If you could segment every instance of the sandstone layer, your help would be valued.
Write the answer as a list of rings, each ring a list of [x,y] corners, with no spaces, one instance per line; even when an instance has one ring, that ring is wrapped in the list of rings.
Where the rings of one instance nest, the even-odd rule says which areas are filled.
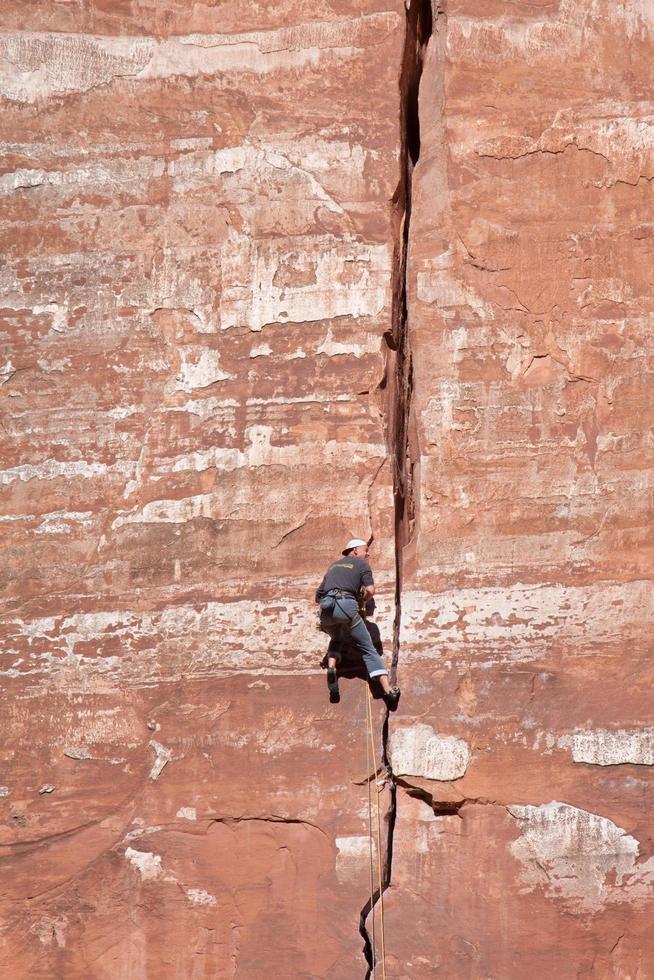
[[[380,804],[385,973],[402,978],[645,977],[654,973],[651,932],[654,828],[648,801],[654,752],[650,714],[654,473],[652,237],[652,16],[646,4],[559,0],[431,5],[423,0],[274,0],[264,5],[99,2],[5,6],[0,40],[2,292],[2,724],[2,970],[7,976],[52,978],[355,977],[382,973],[379,884],[370,880],[369,788]],[[326,564],[353,534],[372,537],[379,629],[404,692],[395,715],[374,700],[372,723],[378,772],[366,752],[367,687],[360,677],[341,681],[341,704],[328,704],[312,598]]]

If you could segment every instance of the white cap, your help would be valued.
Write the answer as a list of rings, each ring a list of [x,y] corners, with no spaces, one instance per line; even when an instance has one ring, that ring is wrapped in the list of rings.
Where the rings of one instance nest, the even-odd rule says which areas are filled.
[[[361,539],[351,539],[344,548],[342,552],[343,555],[347,555],[348,552],[357,547],[363,546],[364,548],[367,544],[367,542]]]

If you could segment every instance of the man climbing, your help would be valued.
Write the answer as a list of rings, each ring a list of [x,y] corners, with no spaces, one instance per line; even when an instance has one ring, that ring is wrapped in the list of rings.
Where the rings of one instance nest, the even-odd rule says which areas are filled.
[[[368,544],[360,539],[351,539],[342,551],[343,557],[332,563],[325,574],[315,594],[315,601],[320,604],[320,625],[331,637],[328,652],[328,664],[327,677],[331,703],[339,701],[336,651],[339,646],[339,641],[344,635],[350,639],[362,657],[370,679],[377,678],[381,685],[386,703],[391,710],[396,709],[400,695],[400,687],[390,686],[387,670],[380,655],[375,649],[365,624],[359,612],[359,598],[363,604],[373,596],[375,590],[372,571],[368,561]]]

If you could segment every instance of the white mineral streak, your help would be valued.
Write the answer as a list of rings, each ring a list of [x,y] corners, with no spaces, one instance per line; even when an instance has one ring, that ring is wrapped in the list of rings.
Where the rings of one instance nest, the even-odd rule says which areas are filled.
[[[419,816],[414,815],[414,832],[413,847],[415,854],[422,855],[433,854],[433,849],[440,845],[439,839],[445,832],[443,818],[424,805],[420,810]]]
[[[516,137],[513,133],[497,135],[497,129],[486,139],[479,139],[479,134],[475,134],[475,153],[500,159],[513,159],[536,153],[560,153],[569,148],[586,151],[604,158],[607,171],[606,183],[610,185],[618,178],[636,184],[641,175],[651,179],[654,174],[654,118],[650,113],[637,118],[619,115],[622,108],[627,112],[634,107],[611,103],[598,103],[592,110],[593,116],[581,115],[569,109],[560,110],[547,128],[537,137],[524,136]],[[615,283],[624,291],[624,282],[616,278]],[[462,144],[460,152],[467,151]],[[600,286],[597,278],[594,287]]]
[[[370,840],[368,836],[351,836],[347,837],[337,837],[335,841],[337,849],[336,860],[336,873],[339,881],[358,880],[368,865],[370,854]]]
[[[136,828],[130,831],[124,836],[123,840],[127,842],[132,841],[149,834],[153,834],[161,831],[162,827],[157,825],[145,826],[142,818],[135,818],[132,822],[138,825]]]
[[[190,888],[185,891],[187,896],[195,905],[217,906],[217,899],[209,893],[203,890],[195,888]]]
[[[63,754],[69,758],[82,761],[87,760],[91,760],[93,757],[89,750],[83,746],[68,746],[63,749]]]
[[[570,58],[582,49],[584,36],[588,29],[585,9],[574,0],[561,0],[553,15],[540,17],[516,17],[505,23],[502,19],[492,18],[457,16],[448,17],[447,47],[450,57],[456,62],[462,57],[480,64],[509,60],[527,60],[531,64],[550,57],[555,50],[565,50]]]
[[[130,181],[136,181],[141,183],[145,180],[162,176],[166,170],[164,161],[141,155],[138,160],[114,159],[109,163],[87,162],[79,166],[72,166],[64,171],[46,170],[35,168],[20,168],[0,176],[0,196],[10,194],[17,190],[43,186],[48,188],[96,186],[123,184]],[[58,303],[52,303],[35,309],[35,313],[58,313]]]
[[[266,324],[291,322],[300,323],[344,317],[378,317],[389,301],[389,280],[393,252],[388,244],[373,245],[347,238],[337,240],[328,235],[295,239],[287,237],[283,242],[272,240],[255,240],[248,236],[238,235],[230,229],[230,239],[222,250],[223,293],[221,299],[220,322],[223,330],[241,326],[259,332]],[[280,278],[279,271],[287,258],[299,254],[313,267],[311,282],[294,283],[292,279]],[[245,269],[249,270],[246,282],[243,275]]]
[[[310,461],[319,463],[322,458],[327,466],[334,464],[338,458],[361,461],[379,458],[379,447],[373,444],[362,444],[329,440],[325,442],[305,442],[300,445],[273,445],[272,440],[276,433],[272,426],[254,425],[245,428],[245,437],[250,444],[244,449],[216,447],[176,457],[172,462],[172,471],[201,470],[212,468],[225,473],[244,468],[253,469],[265,466],[278,466],[292,469],[301,457],[305,465]],[[134,523],[133,519],[118,518],[119,523]]]
[[[599,908],[607,903],[637,901],[651,896],[654,879],[654,858],[638,864],[639,842],[607,818],[563,803],[554,801],[540,806],[509,806],[508,810],[518,823],[522,835],[510,845],[512,853],[523,865],[522,880],[528,891],[542,886],[550,895],[568,900],[572,908],[581,912]]]
[[[176,816],[177,818],[192,821],[196,821],[197,817],[196,808],[188,806],[190,807],[182,807],[177,811]]]
[[[48,946],[55,942],[60,949],[64,948],[66,944],[66,931],[68,924],[68,919],[63,914],[57,917],[48,915],[39,918],[30,929],[38,938],[43,945]]]
[[[366,165],[368,161],[375,162],[380,159],[380,152],[353,141],[356,133],[352,132],[352,142],[340,141],[336,139],[321,139],[315,133],[307,137],[297,137],[285,144],[278,140],[270,145],[278,150],[282,150],[289,162],[297,168],[320,177],[321,183],[318,187],[331,186],[337,188],[340,200],[364,202],[369,198],[369,186],[366,179]]]
[[[149,775],[151,780],[156,781],[166,765],[172,760],[172,751],[155,740],[152,740],[148,743],[155,753],[155,759]]]
[[[0,148],[3,152],[20,155],[47,155],[53,158],[61,158],[68,161],[70,157],[70,147],[69,143],[54,144],[49,141],[42,141],[36,140],[32,142],[10,142],[0,141]],[[107,143],[101,140],[85,145],[83,149],[84,155],[90,159],[95,157],[104,162],[108,156],[119,151],[126,151],[132,154],[141,152],[150,153],[152,149],[152,144],[148,142],[117,138]],[[200,137],[195,140],[183,141],[193,145],[193,149],[212,145],[213,139]],[[170,145],[183,150],[183,146],[177,146],[180,141],[173,140]],[[0,45],[6,35],[0,34]]]
[[[280,590],[273,604],[268,600],[241,600],[172,606],[148,612],[119,610],[97,613],[78,613],[64,618],[46,617],[27,621],[13,620],[9,625],[21,647],[35,645],[36,651],[25,666],[3,668],[0,676],[23,674],[41,675],[50,685],[57,675],[67,690],[86,689],[88,675],[94,675],[94,685],[102,675],[112,690],[119,683],[151,683],[182,672],[189,676],[263,672],[262,651],[272,635],[276,637],[276,667],[281,672],[315,672],[315,663],[324,648],[324,636],[316,630],[316,606],[311,600],[297,597],[309,595],[316,582],[296,582],[293,593]],[[391,636],[393,614],[392,595],[379,593],[376,620],[385,639]],[[107,639],[120,641],[121,656],[87,657],[89,640],[100,648]],[[16,655],[11,639],[6,638],[4,649],[8,655]],[[50,649],[48,654],[41,653],[44,644]],[[76,652],[79,644],[84,652]]]
[[[481,318],[488,320],[494,319],[495,314],[492,305],[483,301],[473,288],[457,279],[455,275],[447,269],[440,268],[441,258],[433,260],[433,269],[426,271],[420,271],[417,275],[417,296],[421,303],[438,305],[439,311],[442,316],[447,317],[447,308],[455,308],[468,307]]]
[[[379,352],[380,344],[379,338],[372,334],[369,335],[367,340],[364,344],[338,342],[334,340],[331,327],[330,327],[324,340],[316,350],[316,354],[324,354],[328,356],[345,355],[353,355],[356,357],[362,357],[368,354]]]
[[[152,38],[100,38],[91,36],[61,33],[36,33],[27,32],[0,35],[0,94],[9,99],[22,102],[33,102],[39,97],[48,97],[56,92],[86,91],[94,87],[111,82],[115,77],[137,74],[151,61],[156,43]]]
[[[445,378],[435,388],[435,394],[428,400],[425,412],[425,431],[430,444],[434,444],[448,432],[455,428],[454,417],[454,408],[461,400],[462,389],[460,384],[453,379]]]
[[[350,443],[333,440],[276,446],[271,441],[276,432],[272,426],[256,425],[245,429],[249,444],[245,449],[216,447],[188,454],[166,461],[163,473],[191,470],[201,471],[211,468],[224,473],[240,469],[256,470],[261,467],[281,467],[291,470],[301,464],[305,466],[313,465],[326,471],[335,471],[341,466],[363,465],[378,466],[383,447],[370,443]],[[251,503],[246,494],[227,489],[218,481],[210,492],[184,497],[152,500],[140,508],[118,515],[112,523],[112,530],[131,524],[158,523],[182,524],[199,517],[217,520],[238,519],[240,513],[247,520],[251,515]],[[283,500],[275,500],[274,520],[281,526],[297,522],[297,510],[305,506],[292,486]],[[359,500],[354,497],[342,501],[341,513],[358,517]]]
[[[592,648],[599,638],[614,638],[624,641],[626,633],[634,624],[654,617],[654,593],[648,580],[621,583],[580,586],[518,584],[504,588],[462,589],[439,594],[416,590],[403,593],[401,641],[405,657],[416,659],[439,648],[441,657],[463,653],[472,645],[492,651],[493,658],[517,661],[533,658],[552,642],[574,642],[577,649]],[[610,618],[606,614],[607,608],[613,609]]]
[[[619,29],[624,29],[628,37],[636,36],[643,39],[654,32],[654,5],[648,0],[627,0],[621,5],[610,5],[607,9],[607,16],[619,25]]]
[[[570,748],[574,762],[606,766],[625,764],[654,765],[654,728],[636,730],[616,730],[596,729],[584,731],[577,731],[568,736],[562,736],[556,741],[559,748]]]
[[[397,25],[397,15],[393,13],[377,13],[355,19],[345,18],[332,22],[318,22],[274,30],[228,34],[175,36],[159,40],[152,37],[102,37],[72,33],[28,32],[0,35],[0,94],[13,101],[30,102],[58,93],[81,92],[109,83],[120,76],[136,76],[140,79],[206,75],[228,72],[263,74],[281,70],[296,70],[308,65],[318,65],[325,59],[340,61],[354,57],[379,34],[392,31]]]
[[[250,351],[249,357],[253,359],[259,357],[264,357],[272,354],[272,350],[268,344],[264,343],[265,344],[258,345],[252,348]]]
[[[68,305],[64,303],[51,302],[46,304],[38,304],[34,306],[32,311],[34,315],[41,315],[46,314],[52,317],[51,329],[57,333],[63,333],[67,325],[68,311]],[[6,178],[11,175],[5,175]]]
[[[287,187],[293,198],[293,209],[296,214],[300,207],[310,218],[318,205],[338,214],[345,214],[342,201],[357,202],[357,207],[364,207],[367,194],[365,175],[367,162],[375,163],[379,153],[357,143],[347,143],[337,140],[298,139],[288,140],[281,135],[275,139],[251,138],[242,144],[214,150],[203,146],[168,162],[166,171],[173,181],[173,189],[180,195],[221,177],[220,188],[234,202],[245,201],[252,188],[259,189],[270,185]],[[298,256],[301,269],[302,258]]]
[[[250,397],[245,400],[246,407],[265,405],[317,404],[329,402],[330,404],[338,402],[348,402],[353,400],[351,395],[347,394],[336,394],[322,395],[317,393],[313,395],[294,396],[279,396],[266,398]]]
[[[224,190],[228,190],[230,199],[237,201],[246,196],[248,187],[262,187],[292,182],[299,200],[295,202],[294,207],[300,206],[303,199],[311,205],[310,214],[318,204],[337,214],[345,213],[343,208],[308,169],[291,158],[288,146],[280,141],[274,143],[260,141],[246,143],[213,151],[199,150],[169,162],[167,172],[173,179],[173,189],[179,194],[185,193],[216,177],[226,178],[220,182]],[[235,181],[228,180],[234,175],[239,175]]]
[[[37,464],[25,464],[5,470],[0,471],[0,485],[8,485],[18,480],[25,482],[35,479],[44,481],[62,478],[73,481],[80,478],[89,479],[114,473],[123,475],[132,473],[133,464],[125,460],[119,460],[110,466],[104,463],[80,461],[60,461],[49,459]]]
[[[124,853],[125,857],[139,872],[143,880],[153,880],[159,878],[162,874],[161,856],[150,852],[140,852],[128,846]]]
[[[317,733],[305,717],[299,715],[290,707],[281,704],[262,714],[259,725],[256,729],[250,731],[226,732],[221,737],[223,744],[239,749],[252,746],[258,753],[277,757],[287,753],[309,750],[328,753],[334,751],[335,745],[327,741],[322,733]]]
[[[180,349],[181,366],[179,374],[176,380],[176,389],[189,393],[196,389],[202,389],[218,382],[234,377],[220,367],[220,356],[217,350],[187,346]]]
[[[78,526],[89,527],[93,525],[97,519],[96,515],[92,511],[86,512],[70,512],[60,511],[42,515],[40,524],[34,531],[35,534],[70,534],[73,526],[78,527]]]
[[[124,290],[123,300],[127,305],[148,306],[152,309],[186,309],[196,331],[200,333],[215,333],[218,325],[214,322],[213,305],[215,298],[215,286],[211,278],[219,273],[219,257],[200,271],[194,268],[194,253],[191,248],[185,253],[181,249],[165,248],[153,264],[151,270],[151,281],[147,283],[138,282]]]
[[[402,727],[393,731],[390,738],[389,755],[394,773],[398,775],[419,776],[435,780],[446,781],[457,779],[464,775],[470,760],[470,752],[466,742],[453,736],[441,735],[430,726],[425,724],[417,724],[409,727]]]

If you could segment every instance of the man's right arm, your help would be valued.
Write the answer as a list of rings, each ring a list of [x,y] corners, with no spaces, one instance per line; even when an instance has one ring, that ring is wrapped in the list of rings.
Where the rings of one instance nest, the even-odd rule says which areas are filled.
[[[363,593],[364,597],[370,598],[374,595],[375,589],[373,578],[372,571],[368,562],[364,560],[361,575],[361,593]]]

